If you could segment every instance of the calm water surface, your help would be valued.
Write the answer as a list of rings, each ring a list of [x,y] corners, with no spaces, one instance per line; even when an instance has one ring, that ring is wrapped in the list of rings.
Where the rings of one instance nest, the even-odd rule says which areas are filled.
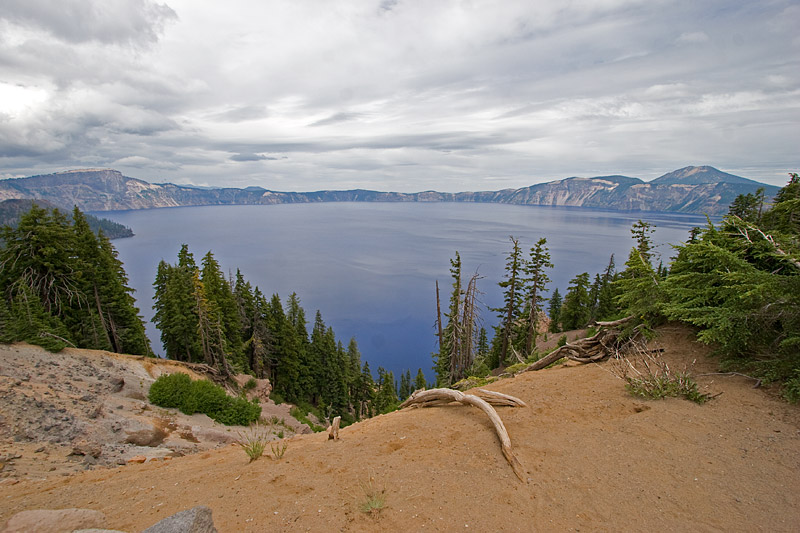
[[[113,241],[135,290],[140,310],[148,321],[152,318],[153,283],[158,262],[162,259],[175,264],[181,243],[187,243],[197,262],[211,249],[224,271],[235,272],[237,268],[268,296],[277,292],[284,301],[291,292],[296,291],[311,323],[317,308],[345,345],[355,335],[363,356],[374,372],[379,365],[398,373],[404,369],[422,369],[431,379],[431,352],[436,350],[434,282],[439,280],[444,306],[450,295],[449,261],[458,249],[461,255],[465,277],[476,271],[484,277],[479,284],[485,306],[501,306],[502,296],[497,283],[502,279],[505,257],[510,248],[509,234],[519,238],[525,252],[541,237],[546,237],[555,268],[550,272],[551,288],[558,287],[563,296],[570,279],[587,270],[592,276],[605,268],[612,253],[620,270],[633,244],[629,227],[640,218],[657,225],[654,241],[666,264],[673,251],[667,244],[685,241],[691,228],[706,224],[702,216],[547,207],[457,203],[323,203],[265,206],[213,206],[106,212],[101,215],[131,227],[137,236]],[[159,332],[149,323],[148,332],[155,350],[161,351]],[[483,319],[488,331],[497,322],[493,313],[484,310]]]

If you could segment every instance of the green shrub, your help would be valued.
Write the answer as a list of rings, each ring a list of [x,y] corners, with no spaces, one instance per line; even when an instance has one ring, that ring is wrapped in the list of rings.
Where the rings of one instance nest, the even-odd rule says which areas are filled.
[[[152,404],[167,408],[177,408],[181,406],[183,398],[187,396],[191,387],[192,381],[188,375],[181,373],[176,373],[172,374],[163,374],[157,378],[155,382],[151,385],[148,398]]]
[[[557,342],[557,347],[565,346],[567,343],[567,338],[566,334],[564,335],[562,335]]]
[[[161,375],[150,388],[149,397],[150,402],[161,407],[172,408],[178,408],[184,413],[188,415],[199,413],[205,414],[217,422],[227,425],[247,425],[258,420],[261,414],[261,407],[255,399],[252,403],[242,398],[233,398],[227,395],[224,389],[206,380],[192,381],[187,374],[176,373],[169,375]]]
[[[783,395],[786,400],[792,403],[798,403],[800,400],[800,369],[795,371],[794,377],[793,377],[785,382],[783,391]]]
[[[253,389],[256,387],[257,383],[256,378],[252,377],[244,384],[243,389],[244,391],[248,391]]]
[[[183,398],[180,409],[184,414],[191,415],[197,413],[201,413],[206,414],[212,418],[216,418],[213,415],[223,410],[228,397],[224,390],[207,380],[198,380],[193,382],[188,392]]]

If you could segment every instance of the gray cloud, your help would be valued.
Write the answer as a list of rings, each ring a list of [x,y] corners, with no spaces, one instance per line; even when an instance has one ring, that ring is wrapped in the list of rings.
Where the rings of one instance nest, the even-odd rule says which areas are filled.
[[[691,3],[644,0],[510,1],[488,5],[448,0],[432,3],[375,0],[323,6],[313,3],[230,0],[224,4],[169,0],[169,6],[150,0],[7,0],[0,15],[0,161],[4,174],[17,176],[83,166],[113,166],[138,178],[208,185],[259,185],[272,189],[370,188],[392,190],[478,190],[520,186],[573,175],[625,174],[648,179],[689,164],[711,164],[731,172],[777,184],[785,183],[785,172],[796,169],[800,116],[800,8],[792,1],[756,2],[721,0]]]
[[[232,161],[243,162],[257,161],[268,160],[277,160],[278,158],[274,157],[266,156],[262,154],[248,153],[241,153],[233,155],[228,158]]]
[[[73,43],[96,41],[103,43],[136,44],[155,42],[167,23],[176,19],[177,15],[169,6],[145,0],[4,0],[1,18],[34,30],[43,30],[52,37]]]

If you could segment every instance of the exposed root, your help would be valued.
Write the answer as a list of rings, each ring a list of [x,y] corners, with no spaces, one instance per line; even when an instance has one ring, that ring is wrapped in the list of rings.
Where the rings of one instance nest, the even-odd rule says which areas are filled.
[[[631,338],[620,339],[622,331],[618,327],[634,320],[632,315],[619,320],[608,322],[599,322],[595,324],[601,328],[595,335],[568,343],[535,362],[519,372],[520,373],[544,368],[564,357],[582,363],[596,362],[620,351],[624,344],[631,342]]]

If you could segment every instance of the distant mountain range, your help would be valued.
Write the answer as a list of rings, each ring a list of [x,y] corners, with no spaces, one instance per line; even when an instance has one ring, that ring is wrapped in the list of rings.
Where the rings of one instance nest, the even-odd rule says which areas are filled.
[[[570,206],[632,211],[655,211],[689,213],[725,214],[730,203],[740,194],[754,193],[759,187],[764,187],[767,199],[773,197],[780,188],[726,173],[709,166],[690,166],[666,174],[648,183],[636,178],[617,175],[588,178],[573,177],[517,189],[506,189],[494,191],[447,193],[432,191],[413,193],[383,192],[367,190],[330,190],[311,192],[275,192],[260,187],[234,188],[203,188],[166,183],[156,184],[124,176],[116,170],[106,169],[73,170],[24,178],[0,180],[0,200],[20,198],[42,199],[68,209],[75,205],[85,211],[99,211],[211,205],[261,205],[291,203],[337,202],[463,202],[500,203],[518,205]]]

